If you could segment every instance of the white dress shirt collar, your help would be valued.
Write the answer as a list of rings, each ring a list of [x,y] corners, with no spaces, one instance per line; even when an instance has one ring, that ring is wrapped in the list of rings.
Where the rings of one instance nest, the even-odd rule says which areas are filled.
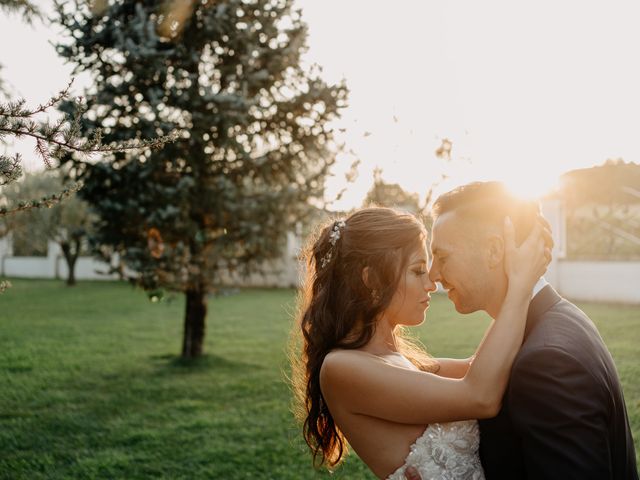
[[[536,283],[533,288],[533,291],[532,298],[536,296],[545,286],[549,284],[544,277],[540,277]]]

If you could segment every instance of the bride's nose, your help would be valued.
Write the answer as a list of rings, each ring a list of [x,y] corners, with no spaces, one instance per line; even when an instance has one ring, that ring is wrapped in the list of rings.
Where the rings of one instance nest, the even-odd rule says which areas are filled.
[[[425,275],[426,279],[424,282],[424,287],[425,291],[430,292],[434,292],[437,288],[436,284],[431,279],[430,275]]]

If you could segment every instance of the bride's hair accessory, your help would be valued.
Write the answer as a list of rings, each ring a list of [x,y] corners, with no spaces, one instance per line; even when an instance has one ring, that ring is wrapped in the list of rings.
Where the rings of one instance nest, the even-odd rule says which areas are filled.
[[[324,268],[331,260],[335,246],[341,236],[341,230],[345,228],[346,224],[344,220],[340,220],[335,222],[329,237],[330,248],[321,259],[321,268]]]

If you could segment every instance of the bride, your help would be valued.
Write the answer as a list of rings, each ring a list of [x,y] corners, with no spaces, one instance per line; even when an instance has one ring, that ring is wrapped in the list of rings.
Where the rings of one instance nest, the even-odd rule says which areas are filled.
[[[505,252],[504,270],[509,280],[508,293],[499,316],[489,329],[474,356],[463,360],[431,358],[415,343],[403,335],[402,326],[421,325],[435,286],[428,274],[427,234],[422,224],[411,215],[384,208],[367,208],[357,211],[344,220],[333,222],[324,227],[306,251],[307,277],[300,298],[297,331],[301,336],[300,354],[293,359],[293,382],[305,439],[312,452],[315,465],[337,466],[347,452],[347,442],[378,478],[403,479],[406,467],[414,467],[423,478],[484,479],[478,454],[479,436],[476,419],[491,417],[498,412],[512,363],[523,338],[527,310],[534,284],[544,272],[550,254],[544,243],[549,234],[540,223],[519,248],[515,246],[513,228],[509,219],[505,220],[504,234]]]

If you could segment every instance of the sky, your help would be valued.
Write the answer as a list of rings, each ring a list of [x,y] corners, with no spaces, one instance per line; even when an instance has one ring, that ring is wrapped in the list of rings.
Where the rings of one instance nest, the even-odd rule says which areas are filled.
[[[543,193],[555,185],[559,175],[571,169],[595,166],[612,157],[640,163],[640,31],[636,24],[640,14],[640,4],[635,1],[540,1],[535,2],[408,0],[296,0],[310,29],[306,62],[322,65],[324,78],[331,83],[344,79],[350,91],[349,105],[339,123],[345,148],[328,183],[328,199],[347,186],[347,193],[332,207],[344,209],[360,205],[370,187],[374,168],[380,168],[384,179],[421,194],[438,181],[438,192],[472,180],[504,180],[515,192],[531,196]],[[0,19],[0,61],[4,66],[1,74],[25,97],[37,104],[65,86],[71,75],[71,67],[62,65],[49,43],[58,33],[41,25],[30,28],[16,17]],[[448,162],[437,158],[434,153],[444,138],[452,142],[452,159]],[[355,159],[361,160],[356,182],[346,184],[344,174]],[[26,168],[38,167],[30,158],[31,145],[24,154]]]

